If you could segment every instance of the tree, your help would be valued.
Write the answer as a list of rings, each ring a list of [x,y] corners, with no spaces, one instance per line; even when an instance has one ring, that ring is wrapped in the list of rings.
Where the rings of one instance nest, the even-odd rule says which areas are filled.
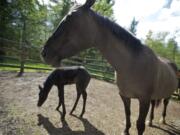
[[[177,42],[176,42],[174,37],[169,39],[168,38],[167,47],[167,48],[169,52],[169,56],[171,56],[171,58],[174,62],[176,58],[176,56],[175,58],[177,51],[178,53],[178,49]]]
[[[136,34],[137,29],[136,29],[139,22],[139,20],[138,22],[135,18],[135,16],[131,22],[129,29],[129,31],[133,33],[135,36]]]
[[[99,0],[98,3],[97,1],[93,7],[94,10],[102,15],[107,17],[111,19],[114,19],[113,12],[113,10],[114,0]]]
[[[164,57],[170,60],[175,62],[178,66],[180,69],[180,49],[179,51],[178,47],[175,36],[171,36],[171,38],[167,38],[170,37],[170,33],[168,32],[164,32],[154,33],[151,31],[150,30],[146,36],[145,43],[145,44],[151,48],[156,54],[162,57]]]

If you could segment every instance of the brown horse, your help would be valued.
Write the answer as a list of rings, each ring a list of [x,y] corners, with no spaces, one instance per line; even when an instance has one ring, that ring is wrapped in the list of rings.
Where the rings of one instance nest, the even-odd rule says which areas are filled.
[[[139,116],[137,122],[137,126],[138,134],[142,135],[145,129],[145,121],[149,108],[151,100],[156,100],[164,98],[168,98],[174,91],[177,87],[177,80],[176,75],[172,69],[167,62],[158,58],[150,48],[144,45],[135,37],[127,31],[117,24],[102,16],[96,13],[90,9],[95,2],[95,0],[87,0],[85,4],[76,8],[69,13],[64,18],[57,29],[48,40],[45,45],[41,53],[43,58],[46,63],[55,66],[60,66],[61,60],[70,57],[87,48],[94,47],[100,50],[103,55],[108,61],[115,69],[117,73],[117,84],[119,88],[119,93],[123,101],[125,107],[126,121],[126,126],[123,134],[129,134],[129,128],[131,127],[130,116],[130,98],[135,98],[139,100],[140,107],[139,110]]]
[[[84,117],[83,116],[85,112],[86,103],[87,95],[86,89],[90,81],[91,76],[90,75],[83,66],[74,66],[72,67],[62,67],[64,68],[54,70],[48,77],[44,83],[44,85],[43,87],[39,85],[40,92],[39,93],[39,97],[37,105],[39,107],[43,105],[43,104],[46,100],[51,89],[53,85],[57,86],[58,89],[59,103],[56,109],[58,111],[62,103],[62,107],[63,111],[62,114],[61,119],[64,120],[66,112],[66,110],[64,100],[64,85],[72,84],[76,84],[77,97],[74,105],[70,113],[71,114],[72,114],[76,107],[80,97],[82,94],[83,100],[83,108],[80,117]]]
[[[155,106],[158,107],[161,101],[160,100],[156,101],[157,100],[151,100],[151,107],[150,111],[149,120],[145,123],[149,126],[152,126],[153,124],[154,114],[154,110]],[[169,101],[170,97],[163,99],[163,105],[164,105],[163,107],[162,116],[160,120],[160,123],[165,124],[166,124],[166,120],[165,120],[167,108]],[[159,59],[162,59],[171,66],[175,73],[176,74],[178,70],[178,69],[175,63],[172,62],[164,58],[160,58],[159,56]],[[179,86],[178,87],[179,89]]]

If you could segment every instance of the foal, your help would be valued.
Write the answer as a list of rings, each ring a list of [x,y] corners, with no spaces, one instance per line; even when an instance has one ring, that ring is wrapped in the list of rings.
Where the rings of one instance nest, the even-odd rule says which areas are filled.
[[[71,84],[76,84],[77,96],[75,103],[70,113],[71,114],[72,114],[76,107],[78,102],[81,95],[82,93],[83,99],[83,108],[80,117],[83,117],[85,110],[87,95],[86,89],[89,83],[90,79],[91,78],[89,73],[88,73],[84,67],[80,66],[75,66],[71,67],[67,67],[55,70],[49,75],[44,84],[44,88],[39,85],[40,92],[39,93],[39,98],[37,106],[40,107],[44,103],[47,98],[50,91],[53,85],[56,85],[58,89],[59,103],[56,109],[57,110],[59,110],[59,108],[61,105],[62,104],[63,113],[61,117],[62,120],[64,120],[66,112],[66,110],[64,102],[64,85]]]

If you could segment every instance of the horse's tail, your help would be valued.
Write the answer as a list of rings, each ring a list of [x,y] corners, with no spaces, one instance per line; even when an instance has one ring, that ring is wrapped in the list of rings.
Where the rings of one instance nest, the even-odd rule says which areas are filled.
[[[159,107],[160,103],[161,105],[161,99],[157,99],[159,100],[155,100],[155,106],[156,108]]]

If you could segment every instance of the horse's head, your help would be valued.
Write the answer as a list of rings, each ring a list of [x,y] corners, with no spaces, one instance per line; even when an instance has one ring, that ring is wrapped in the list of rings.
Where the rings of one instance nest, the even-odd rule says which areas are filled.
[[[39,96],[39,97],[37,105],[39,107],[41,107],[43,103],[44,103],[48,96],[48,92],[47,94],[46,90],[44,90],[44,88],[39,85],[39,91],[40,89]]]
[[[93,45],[95,38],[95,31],[96,29],[93,21],[90,8],[95,2],[95,0],[87,0],[85,4],[73,10],[68,14],[67,14],[61,22],[56,30],[52,35],[47,41],[41,53],[41,54],[43,58],[46,63],[55,66],[59,66],[62,59],[67,58],[74,55],[82,50],[86,49]]]

